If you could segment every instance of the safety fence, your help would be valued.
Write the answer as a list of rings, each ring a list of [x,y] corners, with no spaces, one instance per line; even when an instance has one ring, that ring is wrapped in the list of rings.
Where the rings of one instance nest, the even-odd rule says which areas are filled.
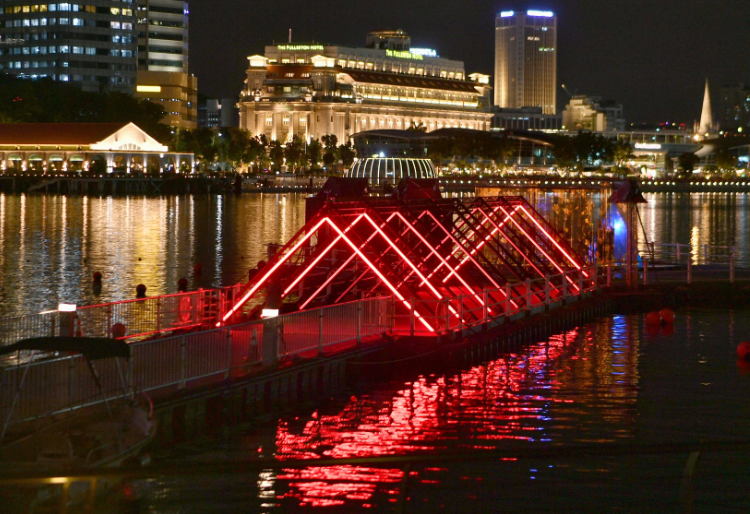
[[[115,359],[93,361],[92,365],[103,386],[100,391],[85,360],[79,355],[34,361],[33,356],[17,359],[24,364],[5,367],[0,370],[0,420],[4,427],[52,415],[76,410],[125,396],[129,390],[148,392],[188,388],[194,385],[204,385],[247,375],[252,367],[269,360],[319,350],[349,341],[356,341],[388,332],[393,325],[391,297],[378,297],[369,299],[280,316],[266,320],[130,343],[131,357],[126,361]],[[263,353],[264,331],[269,325],[279,332],[278,347]]]
[[[688,261],[693,265],[729,265],[733,263],[737,266],[750,267],[750,252],[747,248],[743,250],[735,245],[716,245],[700,244],[696,245],[675,243],[651,243],[639,243],[639,253],[643,258],[647,258],[656,263],[687,265]]]
[[[591,293],[606,282],[606,268],[598,268],[593,266],[578,270],[549,275],[537,279],[474,292],[468,292],[457,296],[451,300],[421,299],[412,299],[407,301],[415,308],[395,308],[395,320],[393,332],[397,334],[407,334],[443,333],[468,329],[484,325],[501,323],[508,317],[544,310],[555,304]]]
[[[0,345],[9,345],[26,338],[65,335],[72,336],[127,338],[144,337],[171,331],[212,326],[230,308],[242,285],[237,284],[226,288],[204,290],[78,307],[72,312],[53,310],[27,316],[0,319]]]

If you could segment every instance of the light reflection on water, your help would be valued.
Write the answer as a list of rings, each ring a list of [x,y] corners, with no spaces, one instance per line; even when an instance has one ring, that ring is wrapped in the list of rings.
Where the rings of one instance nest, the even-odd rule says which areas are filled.
[[[81,305],[133,298],[136,284],[146,284],[149,295],[177,292],[177,282],[182,277],[188,278],[191,289],[215,287],[233,284],[266,256],[266,243],[285,243],[304,223],[304,195],[250,194],[238,196],[102,197],[0,194],[0,317],[30,314],[53,308],[61,301]],[[649,241],[701,245],[737,245],[739,265],[750,265],[750,204],[746,193],[660,194],[646,194],[649,204],[641,206],[641,216]],[[567,233],[572,241],[591,239],[606,210],[606,202],[600,193],[527,191],[509,190],[506,194],[523,194],[560,230]],[[105,276],[100,293],[92,287],[92,276],[97,270]],[[193,269],[198,262],[203,266],[202,276],[194,276]]]
[[[292,459],[361,458],[401,455],[463,455],[466,459],[415,465],[411,467],[361,464],[314,466],[265,472],[255,479],[259,486],[248,488],[233,478],[206,477],[199,485],[192,481],[170,481],[168,494],[147,504],[156,511],[167,505],[184,507],[180,512],[200,512],[199,506],[183,503],[187,495],[192,499],[219,486],[247,503],[264,502],[267,511],[290,512],[316,507],[337,507],[346,512],[367,508],[380,512],[395,512],[408,473],[408,512],[495,512],[499,510],[542,512],[675,512],[680,506],[680,485],[687,455],[668,451],[671,444],[684,442],[746,440],[750,432],[749,375],[736,367],[735,347],[741,339],[750,339],[750,311],[680,311],[674,329],[645,330],[644,316],[613,316],[548,338],[477,365],[411,376],[407,369],[382,380],[360,382],[346,395],[318,404],[312,412],[287,414],[272,426],[240,428],[220,441],[200,447],[180,446],[155,458],[164,462],[213,462],[238,459],[287,461]],[[748,475],[749,456],[737,453],[702,455],[695,484],[696,512],[748,511],[750,500],[744,489],[732,486]],[[597,447],[633,447],[633,454],[595,457],[573,450],[569,456],[544,457],[544,449]],[[638,455],[638,445],[664,445],[665,455]],[[509,458],[491,461],[480,458],[487,450],[502,450]],[[218,502],[220,510],[232,510],[232,505]],[[538,457],[527,458],[531,449],[539,449]]]

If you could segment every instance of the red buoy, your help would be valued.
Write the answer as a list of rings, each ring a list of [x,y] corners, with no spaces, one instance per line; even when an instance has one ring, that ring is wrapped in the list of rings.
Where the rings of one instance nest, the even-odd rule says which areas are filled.
[[[646,324],[652,326],[657,326],[661,324],[661,317],[659,313],[660,312],[654,311],[653,312],[649,312],[646,316]]]
[[[126,332],[126,327],[124,324],[120,323],[115,323],[111,328],[111,333],[114,338],[121,338],[125,336]]]
[[[144,284],[138,284],[136,287],[136,297],[139,298],[145,298],[146,294],[147,288]]]
[[[187,278],[183,277],[178,280],[178,290],[182,292],[186,292],[188,287],[188,283]]]
[[[671,324],[674,323],[675,317],[674,311],[672,309],[668,308],[663,308],[659,313],[660,316],[662,321],[667,324]]]
[[[102,273],[97,271],[93,273],[93,281],[96,283],[98,283],[102,281]]]
[[[740,343],[737,347],[737,354],[739,359],[746,362],[750,362],[750,341],[745,341]]]
[[[194,274],[199,275],[203,272],[202,271],[203,268],[201,263],[196,263],[194,266]]]

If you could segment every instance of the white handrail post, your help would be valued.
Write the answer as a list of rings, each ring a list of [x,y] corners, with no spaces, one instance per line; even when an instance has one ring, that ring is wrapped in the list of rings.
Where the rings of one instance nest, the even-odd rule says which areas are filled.
[[[692,255],[692,251],[687,254],[688,259],[687,262],[687,283],[690,284],[691,282]]]

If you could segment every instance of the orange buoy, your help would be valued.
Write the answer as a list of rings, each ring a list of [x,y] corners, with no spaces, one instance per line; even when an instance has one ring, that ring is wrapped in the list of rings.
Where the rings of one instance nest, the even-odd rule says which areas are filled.
[[[654,311],[653,312],[649,312],[646,316],[646,323],[647,325],[656,326],[660,325],[661,321],[661,317],[659,313],[660,312]]]
[[[111,333],[114,338],[120,338],[125,336],[126,332],[126,327],[124,324],[120,323],[115,323],[111,328]]]
[[[739,359],[746,362],[750,362],[750,341],[745,341],[740,343],[737,347],[737,354]]]
[[[660,316],[662,321],[667,324],[671,324],[674,323],[675,317],[674,311],[672,309],[668,308],[663,308],[659,313]]]

